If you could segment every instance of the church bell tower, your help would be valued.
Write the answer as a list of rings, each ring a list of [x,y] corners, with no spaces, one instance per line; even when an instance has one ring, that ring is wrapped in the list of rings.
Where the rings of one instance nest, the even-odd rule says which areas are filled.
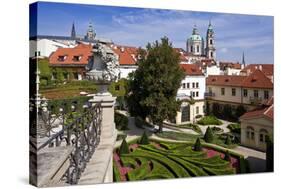
[[[209,22],[209,25],[207,30],[206,39],[206,57],[210,59],[214,59],[215,61],[216,57],[216,51],[215,44],[214,33],[213,28],[211,22]]]

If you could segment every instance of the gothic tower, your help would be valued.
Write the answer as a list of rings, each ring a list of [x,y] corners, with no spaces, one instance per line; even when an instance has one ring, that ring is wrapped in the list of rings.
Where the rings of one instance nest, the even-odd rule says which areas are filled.
[[[206,39],[206,57],[210,59],[214,59],[215,61],[216,57],[216,51],[215,44],[214,33],[213,28],[211,22],[209,22],[209,25],[207,30]]]
[[[96,35],[95,31],[94,30],[91,22],[90,21],[89,25],[85,38],[85,39],[90,40],[94,40],[94,39]]]
[[[71,33],[71,37],[72,39],[76,38],[76,34],[74,22],[73,21]]]

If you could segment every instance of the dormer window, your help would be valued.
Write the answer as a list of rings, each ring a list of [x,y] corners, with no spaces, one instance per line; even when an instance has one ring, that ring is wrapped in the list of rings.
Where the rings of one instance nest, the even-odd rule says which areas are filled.
[[[73,59],[73,61],[79,61],[81,58],[81,56],[74,56]]]
[[[66,56],[64,55],[62,56],[58,56],[58,61],[64,61],[66,58]]]

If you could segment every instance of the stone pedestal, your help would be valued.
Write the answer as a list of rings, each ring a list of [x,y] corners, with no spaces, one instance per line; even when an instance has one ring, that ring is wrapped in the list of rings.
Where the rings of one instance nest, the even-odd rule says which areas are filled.
[[[101,134],[100,142],[96,150],[86,168],[84,172],[83,172],[79,181],[79,184],[89,184],[106,183],[113,182],[113,151],[117,136],[117,131],[115,127],[114,116],[114,106],[116,97],[112,97],[112,95],[96,95],[88,101],[94,105],[101,102],[102,111],[102,115]]]

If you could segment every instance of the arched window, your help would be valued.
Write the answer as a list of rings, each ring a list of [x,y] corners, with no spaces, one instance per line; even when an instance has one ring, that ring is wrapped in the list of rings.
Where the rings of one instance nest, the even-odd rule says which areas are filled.
[[[210,52],[210,56],[213,57],[213,52]]]
[[[191,44],[190,51],[191,52],[193,52],[193,46]]]
[[[213,40],[211,38],[210,40],[210,44],[212,45],[213,44]]]
[[[198,54],[199,52],[200,48],[199,50],[199,45],[197,45],[197,50]]]
[[[185,122],[190,121],[190,106],[184,106],[186,107],[182,107],[181,112],[182,113],[181,122]]]
[[[246,134],[246,138],[252,140],[256,139],[255,138],[255,136],[254,129],[252,127],[247,127]]]
[[[268,135],[268,131],[264,129],[260,129],[259,134],[259,141],[262,142],[266,142],[266,139]]]

